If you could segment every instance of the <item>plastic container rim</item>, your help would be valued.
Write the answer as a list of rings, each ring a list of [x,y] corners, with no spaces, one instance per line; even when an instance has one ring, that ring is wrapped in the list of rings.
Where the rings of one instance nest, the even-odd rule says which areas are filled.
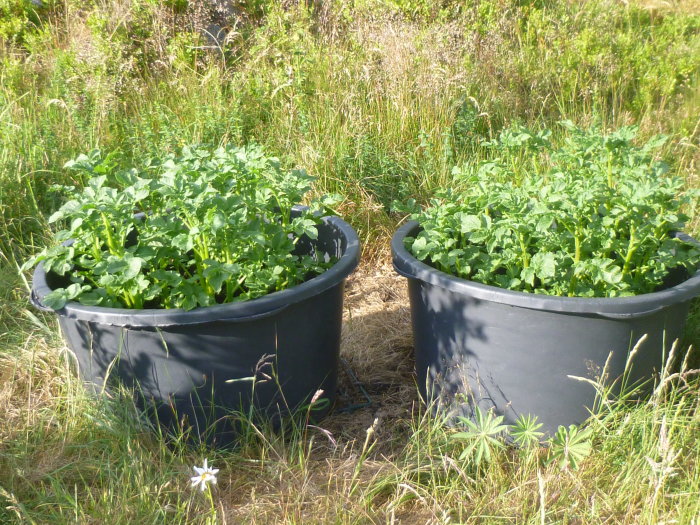
[[[397,230],[392,238],[391,245],[393,266],[398,273],[410,279],[414,279],[480,300],[531,309],[574,314],[609,315],[615,318],[636,317],[653,314],[667,307],[688,301],[700,294],[700,268],[696,273],[680,284],[660,291],[628,297],[601,298],[568,297],[554,296],[509,290],[468,280],[447,274],[420,261],[407,250],[403,240],[408,236],[414,235],[420,227],[418,221],[408,221]],[[700,245],[694,238],[678,232],[677,236]]]
[[[360,244],[357,234],[349,224],[337,216],[327,216],[322,218],[323,222],[337,228],[346,241],[345,251],[333,266],[318,276],[292,287],[250,300],[201,307],[190,310],[176,309],[126,309],[83,305],[77,302],[68,302],[61,310],[52,310],[60,316],[72,319],[109,325],[131,327],[160,327],[164,326],[198,324],[217,321],[244,321],[275,314],[289,306],[319,294],[339,284],[357,267],[360,257]],[[34,271],[32,289],[32,300],[38,302],[40,308],[42,298],[52,291],[47,283],[45,271],[41,262]]]

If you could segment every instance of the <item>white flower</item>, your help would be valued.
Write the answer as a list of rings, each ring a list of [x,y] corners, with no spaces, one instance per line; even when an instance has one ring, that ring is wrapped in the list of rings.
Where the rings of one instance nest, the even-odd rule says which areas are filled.
[[[220,471],[208,466],[208,460],[205,458],[203,467],[193,467],[193,468],[197,475],[192,477],[191,478],[192,485],[190,486],[193,488],[199,484],[201,491],[204,491],[209,483],[214,484],[218,483],[217,482],[216,474]]]

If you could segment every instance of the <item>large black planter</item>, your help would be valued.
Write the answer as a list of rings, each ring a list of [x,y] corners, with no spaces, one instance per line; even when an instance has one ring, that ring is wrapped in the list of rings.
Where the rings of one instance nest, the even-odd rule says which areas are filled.
[[[194,430],[194,435],[210,441],[225,442],[235,435],[236,426],[226,416],[233,411],[254,412],[274,421],[307,402],[319,388],[325,398],[333,402],[336,392],[344,281],[359,263],[359,242],[355,231],[339,217],[324,217],[317,240],[302,239],[297,250],[338,257],[337,263],[327,271],[299,285],[252,300],[219,305],[187,311],[176,309],[153,309],[135,310],[85,306],[73,301],[57,312],[61,328],[68,346],[76,356],[81,378],[94,389],[109,388],[115,379],[138,392],[137,401],[156,409],[159,422],[168,426],[184,423]],[[57,284],[56,275],[49,276],[40,264],[33,275],[32,303],[46,310],[41,301]]]
[[[660,369],[673,341],[681,336],[691,299],[700,294],[700,272],[678,284],[658,292],[625,298],[580,298],[558,297],[511,291],[466,280],[446,274],[419,261],[405,249],[404,238],[417,235],[420,226],[413,221],[401,226],[392,239],[393,264],[398,273],[408,278],[418,382],[424,399],[433,400],[460,410],[468,409],[468,405],[458,403],[463,394],[482,409],[493,409],[512,424],[520,413],[536,415],[543,424],[543,429],[551,433],[560,425],[579,424],[588,418],[595,399],[595,389],[589,384],[568,377],[597,378],[612,351],[607,371],[609,379],[623,375],[629,353],[643,334],[648,335],[631,362],[629,382],[648,380]]]

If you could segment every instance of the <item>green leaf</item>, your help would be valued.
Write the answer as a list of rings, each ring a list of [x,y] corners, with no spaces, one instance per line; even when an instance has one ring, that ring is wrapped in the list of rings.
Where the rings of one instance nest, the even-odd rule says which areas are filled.
[[[538,430],[542,427],[542,424],[538,422],[536,416],[520,414],[518,417],[514,425],[510,426],[510,434],[513,438],[515,444],[523,448],[528,448],[535,445],[539,445],[540,440],[543,435],[544,434]]]
[[[183,278],[180,274],[175,271],[171,270],[164,270],[161,269],[153,271],[151,274],[152,278],[165,284],[170,287],[176,288],[183,282]]]
[[[185,233],[181,233],[172,238],[171,242],[172,246],[179,250],[183,253],[189,252],[193,248],[194,244],[192,239],[189,234]]]
[[[67,293],[65,289],[55,289],[48,294],[42,298],[41,302],[46,306],[50,308],[55,310],[59,310],[63,308],[68,301]]]
[[[520,274],[520,280],[526,283],[531,287],[534,286],[534,282],[536,275],[536,270],[532,267],[523,268]]]
[[[575,425],[571,425],[567,428],[563,426],[560,426],[551,441],[550,452],[548,463],[556,462],[561,470],[565,470],[569,468],[577,470],[582,460],[586,458],[590,453],[592,449],[591,439],[592,431],[590,428],[581,429]]]
[[[546,279],[555,277],[556,273],[556,256],[550,252],[538,252],[531,258],[531,263],[535,269],[537,276],[541,279]]]
[[[226,218],[222,212],[217,212],[213,214],[211,221],[212,231],[216,232],[217,231],[222,228],[227,224]]]
[[[300,236],[305,235],[312,239],[318,239],[318,231],[316,227],[316,222],[308,217],[300,217],[292,220],[292,226],[296,234]]]
[[[124,273],[124,277],[127,279],[134,279],[141,271],[142,266],[145,261],[138,257],[129,257],[125,258],[126,266]]]
[[[464,213],[461,217],[460,231],[463,233],[468,233],[479,229],[482,227],[482,223],[479,217],[475,215],[464,215]]]
[[[428,254],[427,249],[427,242],[424,236],[418,236],[413,242],[411,248],[414,254],[419,260],[423,260]]]
[[[551,228],[553,223],[553,218],[549,215],[542,215],[538,220],[536,225],[535,230],[542,233],[548,232]]]
[[[150,189],[145,186],[142,185],[138,186],[133,186],[125,189],[123,192],[131,198],[133,202],[137,203],[147,198],[150,194]]]
[[[495,416],[491,410],[483,412],[477,405],[474,409],[474,420],[460,416],[456,418],[467,427],[466,431],[453,434],[450,439],[467,444],[460,455],[460,459],[470,458],[478,468],[484,463],[491,462],[495,451],[505,448],[502,438],[503,433],[508,432],[508,427],[502,424],[504,416]]]
[[[221,291],[223,285],[226,281],[231,279],[233,275],[238,274],[240,270],[239,266],[234,264],[219,263],[216,261],[206,261],[209,266],[204,270],[203,274],[204,276],[217,293]]]
[[[106,296],[106,290],[103,288],[98,288],[80,295],[79,300],[80,303],[87,306],[109,306],[106,304],[108,300]]]
[[[89,287],[81,284],[82,283],[73,283],[65,288],[65,295],[67,300],[72,300],[79,296],[85,290],[89,289]]]

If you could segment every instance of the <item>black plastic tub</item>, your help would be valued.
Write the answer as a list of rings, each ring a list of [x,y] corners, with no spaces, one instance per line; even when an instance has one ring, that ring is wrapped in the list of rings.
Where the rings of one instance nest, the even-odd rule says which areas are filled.
[[[313,413],[315,419],[326,413],[336,394],[344,283],[346,278],[358,265],[360,253],[359,241],[354,230],[339,217],[324,217],[317,240],[302,239],[297,250],[337,257],[338,261],[327,271],[299,285],[255,299],[184,311],[179,309],[151,309],[135,310],[85,306],[73,301],[57,312],[65,340],[77,359],[81,378],[94,390],[110,389],[116,382],[136,390],[138,403],[155,408],[159,422],[171,428],[180,425],[191,428],[192,436],[224,444],[236,435],[235,418],[225,417],[236,410],[247,414],[251,411],[274,422],[307,403],[320,388],[328,401],[324,409]],[[37,307],[48,310],[40,301],[57,285],[56,275],[49,276],[40,264],[33,275],[32,301]]]
[[[536,415],[546,431],[553,434],[559,425],[580,424],[589,416],[595,400],[595,389],[591,384],[573,377],[595,379],[599,377],[611,353],[606,372],[609,381],[623,375],[631,351],[642,336],[648,334],[630,362],[627,378],[628,384],[649,380],[660,370],[673,341],[681,336],[692,298],[700,294],[700,271],[676,285],[658,292],[623,298],[575,298],[550,296],[507,290],[451,276],[419,261],[405,248],[404,239],[420,232],[419,223],[412,221],[399,228],[392,240],[393,265],[398,273],[408,278],[418,382],[423,398],[469,415],[470,405],[459,401],[465,398],[483,410],[493,409],[512,424],[520,414]]]

